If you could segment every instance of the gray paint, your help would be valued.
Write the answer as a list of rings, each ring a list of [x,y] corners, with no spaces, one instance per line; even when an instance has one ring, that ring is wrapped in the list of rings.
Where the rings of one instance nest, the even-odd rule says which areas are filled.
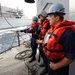
[[[56,2],[57,3],[62,3],[64,5],[66,14],[65,17],[65,19],[69,19],[69,0],[36,0],[37,9],[37,13],[38,15],[41,10],[45,10],[48,12],[49,8],[52,4]],[[44,9],[44,8],[45,8],[46,9]]]

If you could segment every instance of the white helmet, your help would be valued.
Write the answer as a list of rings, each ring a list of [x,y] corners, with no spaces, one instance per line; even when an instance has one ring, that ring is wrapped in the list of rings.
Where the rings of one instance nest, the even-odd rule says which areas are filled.
[[[38,17],[43,16],[43,17],[47,17],[47,12],[43,10],[39,13]]]
[[[52,13],[56,14],[54,13],[65,15],[65,9],[62,4],[58,3],[53,3],[55,4],[52,4],[49,10],[48,15],[50,14],[54,14]]]

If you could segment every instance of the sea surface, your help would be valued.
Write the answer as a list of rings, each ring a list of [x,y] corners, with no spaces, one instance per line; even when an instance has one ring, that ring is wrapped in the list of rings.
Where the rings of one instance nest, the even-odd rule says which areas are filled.
[[[21,45],[22,42],[30,40],[31,36],[30,34],[25,33],[21,32],[23,33],[19,32],[22,28],[22,30],[28,28],[26,27],[30,26],[31,22],[31,20],[30,20],[25,17],[19,19],[13,18],[7,18],[1,17],[0,20],[0,53],[2,53],[6,51],[11,49],[13,47],[18,46],[18,39],[17,30],[19,33],[19,37],[20,39],[19,40]]]

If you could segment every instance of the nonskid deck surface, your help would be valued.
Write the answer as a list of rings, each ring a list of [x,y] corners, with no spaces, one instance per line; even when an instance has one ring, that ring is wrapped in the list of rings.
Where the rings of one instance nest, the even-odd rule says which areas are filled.
[[[35,64],[40,65],[38,64],[41,64],[36,61],[32,62],[33,63],[29,63],[27,62],[31,59],[29,58],[27,58],[29,59],[24,62],[23,60],[16,60],[15,58],[16,54],[17,54],[23,51],[27,50],[31,50],[31,48],[25,48],[25,46],[23,45],[19,46],[21,47],[12,48],[12,50],[10,50],[4,53],[0,54],[0,75],[28,75],[29,72],[27,71],[29,71],[27,66],[26,66],[28,63],[28,66],[31,66]],[[74,75],[75,73],[74,69],[75,71],[75,63],[74,61],[71,65],[70,70],[70,74],[68,75]],[[39,69],[38,72],[39,73],[44,69],[44,67],[42,68],[38,66],[37,68]],[[42,58],[41,61],[42,63]],[[29,75],[31,75],[30,73]],[[47,73],[46,75],[48,75]],[[26,63],[26,64],[25,65],[25,63]],[[35,67],[34,66],[34,68],[35,68]],[[39,75],[40,74],[38,74],[38,75]]]
[[[31,63],[28,63],[29,60],[30,60],[30,58],[28,58],[28,60],[26,61],[25,62],[23,60],[17,60],[17,59],[15,59],[16,54],[17,54],[23,51],[25,51],[25,50],[32,50],[30,48],[26,48],[22,45],[20,47],[13,48],[12,50],[6,52],[6,53],[0,54],[0,75],[28,75],[28,74],[31,75],[31,73],[28,72],[29,70],[28,67],[26,66],[28,64],[29,67],[36,64],[37,66],[38,73],[40,73],[41,70],[43,70],[44,67],[42,68],[39,67],[39,65],[40,63],[37,63],[37,61],[35,61]],[[42,61],[41,61],[42,62]],[[25,64],[26,63],[26,64]],[[34,67],[35,68],[35,67]],[[39,75],[39,74],[38,74]]]

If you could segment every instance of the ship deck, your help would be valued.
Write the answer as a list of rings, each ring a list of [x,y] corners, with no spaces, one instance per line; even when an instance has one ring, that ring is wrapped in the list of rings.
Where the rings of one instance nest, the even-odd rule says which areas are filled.
[[[37,61],[34,61],[33,63],[28,63],[29,60],[31,59],[29,57],[27,61],[25,61],[25,63],[24,62],[23,60],[17,60],[15,59],[16,54],[18,54],[19,52],[24,51],[29,49],[30,50],[30,48],[26,48],[22,45],[20,47],[12,48],[12,50],[7,51],[7,52],[0,54],[0,75],[32,75],[29,73],[29,70],[28,67],[26,66],[26,64],[30,64],[28,66],[32,66],[33,64],[36,64],[36,63],[39,64],[39,63],[37,63]],[[41,68],[39,69],[39,66],[38,69],[39,69],[38,74],[43,68]],[[27,63],[25,64],[25,63]],[[39,74],[38,75],[39,75]]]
[[[15,60],[15,55],[22,51],[29,49],[31,48],[25,48],[24,45],[19,46],[21,47],[12,48],[12,50],[10,50],[4,53],[0,54],[0,75],[32,75],[28,73],[30,72],[29,71],[28,68],[25,63],[27,63],[28,65],[28,61],[31,59],[29,57],[28,59],[24,64],[24,61],[22,60]],[[75,66],[75,62],[71,64],[70,73],[70,75],[74,75],[75,71],[74,73]],[[43,68],[39,68],[39,69],[38,73],[40,73],[41,70],[43,70]],[[37,63],[37,61],[32,62],[34,63],[29,64],[30,65]],[[42,61],[41,60],[41,62],[42,62]],[[47,75],[47,74],[46,73],[46,75]],[[39,74],[38,74],[38,75],[39,75]]]

